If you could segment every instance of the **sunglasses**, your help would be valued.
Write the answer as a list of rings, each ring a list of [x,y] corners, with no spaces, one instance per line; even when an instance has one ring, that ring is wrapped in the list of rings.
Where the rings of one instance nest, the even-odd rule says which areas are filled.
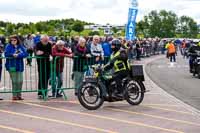
[[[16,42],[18,40],[11,40],[12,43],[13,41]]]

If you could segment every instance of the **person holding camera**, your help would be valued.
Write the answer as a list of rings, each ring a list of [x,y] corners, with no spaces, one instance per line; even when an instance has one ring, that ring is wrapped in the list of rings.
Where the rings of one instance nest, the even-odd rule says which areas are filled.
[[[10,39],[9,44],[6,46],[5,51],[6,62],[5,66],[7,71],[9,72],[12,83],[12,86],[13,96],[12,100],[23,100],[22,95],[21,97],[21,93],[23,82],[23,77],[24,65],[23,58],[27,57],[28,55],[25,48],[21,43],[20,45],[20,41],[18,37],[18,36],[13,35],[15,36],[11,36]]]

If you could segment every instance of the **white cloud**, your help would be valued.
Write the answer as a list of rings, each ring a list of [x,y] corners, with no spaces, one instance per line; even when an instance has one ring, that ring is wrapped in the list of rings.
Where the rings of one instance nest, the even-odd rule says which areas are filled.
[[[33,22],[47,20],[51,19],[66,18],[72,18],[79,19],[91,22],[103,24],[109,23],[116,24],[124,24],[127,22],[128,10],[128,0],[36,0],[32,1],[26,0],[0,0],[0,20],[15,22],[15,23],[20,22]],[[139,13],[136,21],[141,20],[143,16],[148,14],[152,10],[159,10],[163,9],[167,10],[171,10],[180,16],[185,15],[189,16],[195,19],[200,24],[200,13],[199,15],[200,10],[199,6],[200,4],[200,0],[179,0],[173,1],[175,0],[139,0]]]

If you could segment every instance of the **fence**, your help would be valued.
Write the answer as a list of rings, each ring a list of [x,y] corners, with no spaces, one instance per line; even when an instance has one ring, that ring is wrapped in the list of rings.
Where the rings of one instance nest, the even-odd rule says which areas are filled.
[[[67,99],[67,97],[64,90],[74,89],[78,86],[75,86],[74,81],[75,80],[72,80],[74,72],[76,71],[85,72],[88,68],[89,65],[92,65],[96,63],[101,63],[106,64],[110,58],[106,57],[105,57],[104,61],[100,62],[95,61],[95,58],[85,58],[81,59],[80,57],[74,57],[74,59],[61,57],[56,57],[51,61],[49,61],[49,58],[39,57],[30,57],[20,60],[19,60],[12,58],[1,57],[0,60],[2,60],[2,72],[1,77],[2,75],[0,86],[0,93],[25,93],[36,92],[41,95],[43,96],[44,100],[46,100],[48,95],[48,92],[53,91],[57,91],[59,89],[60,93],[64,94],[64,98]],[[18,65],[18,69],[24,68],[22,80],[22,86],[18,88],[15,88],[13,83],[18,82],[16,81],[21,80],[17,77],[16,76],[13,80],[11,73],[13,72],[10,68],[9,70],[5,68],[6,61],[8,66]],[[29,66],[25,64],[27,59],[32,60],[32,66]],[[59,80],[63,80],[60,83]]]
[[[6,70],[6,68],[4,64],[7,62],[8,65],[11,66],[14,64],[18,65],[17,64],[17,59],[1,57],[0,59],[2,62],[2,72],[0,75],[2,76],[0,86],[0,93],[24,93],[37,92],[38,94],[43,96],[44,100],[46,100],[49,92],[51,92],[55,93],[58,91],[63,94],[65,99],[67,99],[67,97],[65,93],[65,90],[74,89],[79,88],[77,87],[81,84],[84,72],[88,70],[88,66],[98,63],[105,64],[109,61],[109,57],[104,57],[104,61],[96,61],[94,57],[90,58],[82,57],[66,58],[68,57],[55,57],[50,61],[49,62],[49,58],[39,57],[28,57],[24,59],[21,60],[21,64],[18,59],[18,61],[19,68],[24,68],[22,80],[22,86],[18,88],[14,88],[14,80],[21,80],[17,77],[13,80],[11,73],[11,70]],[[152,50],[148,49],[148,46],[147,48],[143,47],[144,49],[142,56],[143,55],[147,55],[152,53]],[[29,66],[25,64],[27,59],[32,60],[32,66]],[[80,77],[78,81],[77,80],[75,81],[79,84],[75,84],[73,77],[77,78],[77,76]],[[160,51],[159,49],[155,51]]]
[[[38,68],[38,63],[44,61],[45,59],[41,57],[29,57],[26,59],[32,60],[32,66],[28,66],[26,65],[24,60],[27,60],[25,59],[18,59],[2,57],[0,59],[2,62],[1,67],[2,65],[1,74],[0,93],[14,93],[12,94],[19,93],[34,92],[38,92],[39,78],[39,70],[41,71],[43,66],[40,66],[40,68]],[[48,91],[44,89],[39,90],[39,91],[46,99],[45,94]],[[14,84],[18,84],[19,81],[23,85],[18,88],[14,88],[17,86],[14,87]],[[22,74],[22,76],[18,76],[16,73],[20,71],[23,71]],[[46,62],[44,62],[44,66],[47,66]],[[47,77],[43,77],[41,78],[47,79]],[[39,83],[42,84],[42,82]],[[14,69],[15,67],[15,71]],[[23,70],[24,68],[24,71]],[[23,79],[20,79],[21,78]]]

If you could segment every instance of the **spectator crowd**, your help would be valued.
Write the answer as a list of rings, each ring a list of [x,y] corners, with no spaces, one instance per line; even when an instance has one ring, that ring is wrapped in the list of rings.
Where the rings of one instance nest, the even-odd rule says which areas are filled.
[[[56,64],[56,77],[58,80],[57,87],[52,89],[52,97],[62,97],[62,91],[59,89],[62,88],[63,80],[63,72],[65,64],[64,58],[73,58],[73,78],[75,82],[75,87],[78,88],[83,79],[84,73],[87,70],[88,60],[94,64],[98,64],[101,63],[106,64],[109,60],[112,53],[111,46],[111,41],[116,38],[111,36],[101,37],[97,35],[90,37],[83,37],[77,36],[69,38],[57,37],[44,35],[40,35],[40,33],[35,34],[37,35],[31,34],[27,35],[26,37],[14,35],[9,38],[8,43],[6,43],[6,37],[0,37],[0,56],[5,56],[6,58],[5,68],[9,73],[11,80],[12,80],[13,100],[23,100],[21,93],[23,81],[24,61],[23,59],[27,57],[26,61],[26,65],[32,67],[32,55],[37,57],[38,82],[38,98],[44,98],[47,94],[48,85],[50,81],[50,63],[53,58]],[[153,55],[160,54],[164,54],[167,49],[167,58],[169,55],[171,62],[172,60],[176,61],[175,56],[177,49],[177,43],[170,40],[164,39],[155,38],[139,39],[131,41],[126,41],[126,38],[120,37],[116,39],[120,40],[122,45],[121,47],[126,50],[127,53],[130,60],[134,59],[137,60],[141,60],[141,57],[149,57]],[[1,74],[3,65],[2,62],[2,57],[0,60],[0,76]],[[181,52],[184,53],[183,47],[181,44]],[[55,56],[60,58],[55,60]]]

